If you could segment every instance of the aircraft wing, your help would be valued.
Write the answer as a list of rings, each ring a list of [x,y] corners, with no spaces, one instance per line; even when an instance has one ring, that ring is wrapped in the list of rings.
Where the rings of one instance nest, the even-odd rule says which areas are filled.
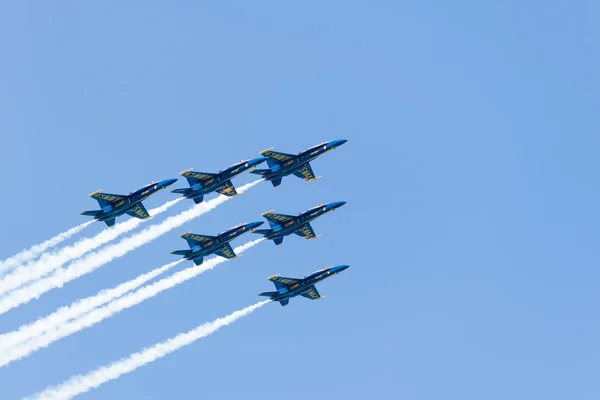
[[[200,235],[187,232],[186,233],[179,235],[186,240],[190,245],[195,245],[210,241],[214,239],[215,238],[214,236],[204,235]]]
[[[312,285],[307,291],[301,294],[301,296],[302,296],[309,299],[314,300],[322,298],[314,285]]]
[[[269,222],[274,224],[279,225],[283,223],[294,219],[296,217],[292,216],[283,214],[278,214],[271,211],[269,211],[262,214],[262,216],[266,218]]]
[[[278,276],[280,275],[276,275],[268,278],[268,280],[272,281],[275,285],[277,289],[281,288],[282,287],[288,287],[300,282],[302,280],[300,279],[291,278],[283,277]]]
[[[146,219],[150,217],[150,216],[144,205],[140,202],[134,208],[127,212],[128,215],[141,219]]]
[[[293,158],[295,156],[290,154],[278,152],[273,151],[269,149],[265,150],[263,150],[260,154],[265,157],[280,162],[286,161]]]
[[[228,259],[232,259],[237,257],[229,243],[226,243],[226,244],[217,250],[216,249],[215,254]]]
[[[315,177],[314,173],[310,165],[311,164],[306,163],[302,168],[292,174],[306,181],[312,181],[319,178]]]
[[[217,192],[221,194],[226,196],[231,197],[238,195],[237,190],[236,192],[235,188],[232,183],[231,180],[227,180],[224,184],[217,189]]]
[[[202,182],[210,179],[215,177],[218,174],[212,173],[198,172],[192,171],[191,169],[182,172],[179,174],[185,177],[190,185],[191,186],[192,186],[197,183],[202,183]]]
[[[127,198],[127,196],[123,195],[104,193],[100,191],[96,191],[89,196],[96,199],[102,208],[108,205],[112,205],[118,202]]]
[[[299,229],[294,232],[297,235],[310,240],[316,238],[317,236],[314,231],[310,223],[308,223],[304,225]]]

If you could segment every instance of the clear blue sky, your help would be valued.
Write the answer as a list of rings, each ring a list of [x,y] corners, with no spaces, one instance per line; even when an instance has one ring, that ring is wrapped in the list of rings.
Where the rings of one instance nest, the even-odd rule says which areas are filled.
[[[265,183],[125,257],[1,317],[0,331],[7,331],[79,298],[117,284],[175,259],[169,252],[184,245],[178,234],[186,230],[212,235],[243,221],[257,220],[266,209],[293,214],[323,202],[346,200],[345,207],[316,221],[313,226],[324,237],[310,242],[291,236],[279,247],[266,242],[248,251],[246,255],[0,370],[0,398],[17,399],[260,300],[256,293],[270,289],[269,275],[303,276],[327,265],[350,264],[352,268],[318,286],[325,301],[293,300],[286,309],[273,303],[206,339],[84,395],[82,399],[265,399],[342,399],[389,398],[424,400],[597,399],[600,393],[599,251],[599,53],[598,2],[589,1],[437,1],[232,2],[210,6],[191,2],[22,2],[0,5],[0,166],[2,219],[0,257],[4,258],[86,220],[78,212],[96,207],[87,194],[98,189],[123,194],[153,180],[175,177],[183,170],[215,171],[272,146],[278,151],[297,152],[322,141],[346,137],[349,143],[313,162],[313,169],[324,178],[310,184],[291,177],[278,190]],[[175,196],[165,191],[148,200],[149,209]],[[238,186],[255,178],[247,173],[233,182]],[[169,216],[190,207],[191,202],[170,209]],[[97,223],[83,232],[89,236],[103,228]]]

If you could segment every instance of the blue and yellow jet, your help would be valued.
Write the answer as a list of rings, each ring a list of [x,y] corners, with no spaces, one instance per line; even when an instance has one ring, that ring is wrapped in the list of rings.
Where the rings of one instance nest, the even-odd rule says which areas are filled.
[[[238,194],[235,189],[231,181],[232,178],[249,169],[253,168],[267,159],[261,157],[253,159],[241,161],[231,166],[216,173],[195,172],[190,169],[179,173],[186,178],[190,186],[189,188],[182,188],[173,190],[170,192],[181,194],[185,197],[193,200],[197,204],[203,201],[204,196],[215,191],[223,195],[231,197]]]
[[[259,153],[266,158],[269,169],[256,169],[250,173],[261,175],[265,180],[271,181],[274,187],[280,186],[283,177],[292,174],[306,181],[312,181],[319,178],[315,176],[309,162],[313,160],[324,153],[334,149],[347,142],[347,140],[336,140],[328,142],[323,142],[295,155],[277,152],[268,149]]]
[[[278,301],[283,306],[287,306],[290,299],[299,295],[312,300],[322,299],[327,296],[321,296],[314,285],[322,280],[337,274],[347,269],[349,265],[340,265],[338,266],[325,268],[315,272],[301,279],[281,277],[277,274],[266,279],[273,282],[277,291],[265,292],[259,293],[259,296],[265,296],[274,301]]]
[[[312,228],[310,222],[324,214],[334,210],[340,207],[346,203],[345,201],[339,201],[326,204],[321,204],[295,216],[281,214],[277,214],[271,211],[266,212],[261,215],[269,221],[271,229],[265,229],[255,230],[254,233],[262,234],[266,239],[273,240],[276,245],[280,245],[284,237],[293,233],[310,240],[318,237]]]
[[[126,214],[136,218],[145,219],[150,217],[148,212],[141,202],[153,194],[167,187],[177,181],[177,179],[167,179],[159,182],[157,181],[144,186],[127,195],[123,195],[104,193],[100,190],[92,193],[89,196],[97,200],[101,208],[100,210],[86,211],[82,212],[81,215],[93,216],[95,220],[102,221],[106,223],[109,227],[114,225],[116,217]]]
[[[190,250],[176,250],[171,252],[171,254],[182,255],[186,259],[191,260],[197,265],[202,264],[204,257],[211,254],[215,254],[225,258],[232,259],[237,257],[232,248],[229,242],[241,235],[255,229],[264,223],[260,221],[248,223],[238,225],[215,236],[199,235],[188,232],[181,235],[188,243]]]

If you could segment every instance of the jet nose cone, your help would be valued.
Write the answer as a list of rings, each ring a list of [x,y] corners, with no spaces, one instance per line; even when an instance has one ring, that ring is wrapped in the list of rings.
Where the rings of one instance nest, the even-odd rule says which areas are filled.
[[[344,201],[337,201],[339,202],[335,202],[329,203],[327,206],[326,205],[327,209],[334,210],[342,206],[347,203]]]
[[[175,179],[168,179],[164,180],[159,183],[159,186],[163,188],[167,187],[171,185],[177,181],[176,177]]]
[[[347,140],[345,139],[340,139],[342,140],[338,140],[330,141],[327,145],[328,148],[335,148],[340,146],[347,142]]]
[[[253,230],[257,228],[263,224],[265,222],[260,221],[256,221],[258,222],[252,222],[247,224],[247,227],[251,230]]]
[[[251,167],[257,166],[267,160],[265,159],[267,158],[260,157],[259,158],[255,158],[248,161],[248,165]]]
[[[338,273],[343,271],[350,267],[348,266],[350,265],[339,265],[341,266],[336,266],[331,268],[331,271],[334,273]]]

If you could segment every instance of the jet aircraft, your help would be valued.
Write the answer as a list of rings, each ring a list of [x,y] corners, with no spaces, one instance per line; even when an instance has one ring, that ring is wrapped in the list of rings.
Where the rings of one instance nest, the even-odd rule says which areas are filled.
[[[299,295],[312,300],[322,299],[327,296],[321,296],[314,285],[320,281],[343,271],[349,267],[347,264],[322,269],[300,279],[292,278],[280,277],[279,274],[266,278],[273,282],[277,291],[265,292],[259,293],[259,296],[265,296],[274,301],[279,301],[282,306],[287,306],[290,299]]]
[[[292,174],[306,181],[312,181],[319,178],[315,176],[309,162],[326,152],[335,149],[348,141],[343,139],[321,143],[301,152],[296,155],[272,151],[271,148],[262,151],[260,154],[267,158],[267,163],[270,169],[257,169],[250,172],[260,175],[266,180],[271,181],[274,187],[280,186],[283,177]]]
[[[277,214],[271,211],[266,212],[261,215],[269,221],[271,229],[263,229],[255,230],[254,233],[261,234],[267,239],[273,240],[276,245],[280,245],[284,237],[293,233],[310,240],[318,237],[312,228],[310,222],[322,215],[334,210],[340,207],[346,203],[345,201],[339,201],[326,204],[321,204],[295,216],[281,214]]]
[[[190,186],[189,188],[182,188],[173,190],[170,192],[181,194],[185,197],[193,200],[197,204],[203,201],[204,196],[215,191],[223,195],[231,197],[238,195],[231,181],[232,178],[247,170],[256,166],[267,159],[261,157],[249,160],[243,160],[235,164],[216,173],[195,172],[190,169],[179,173],[186,178]]]
[[[89,196],[97,200],[101,208],[100,210],[84,211],[81,215],[93,216],[95,220],[104,221],[108,227],[114,225],[116,217],[126,214],[136,218],[145,219],[150,217],[148,212],[141,202],[153,194],[165,188],[174,183],[178,179],[167,179],[160,182],[156,181],[142,187],[127,195],[123,195],[104,193],[100,190],[92,193]]]
[[[186,259],[191,260],[197,265],[202,264],[205,257],[213,253],[225,258],[232,259],[237,257],[229,243],[231,241],[244,233],[251,231],[263,224],[263,221],[247,223],[238,225],[215,236],[199,235],[188,232],[181,235],[188,243],[190,250],[177,250],[170,252],[173,254],[182,255]]]

